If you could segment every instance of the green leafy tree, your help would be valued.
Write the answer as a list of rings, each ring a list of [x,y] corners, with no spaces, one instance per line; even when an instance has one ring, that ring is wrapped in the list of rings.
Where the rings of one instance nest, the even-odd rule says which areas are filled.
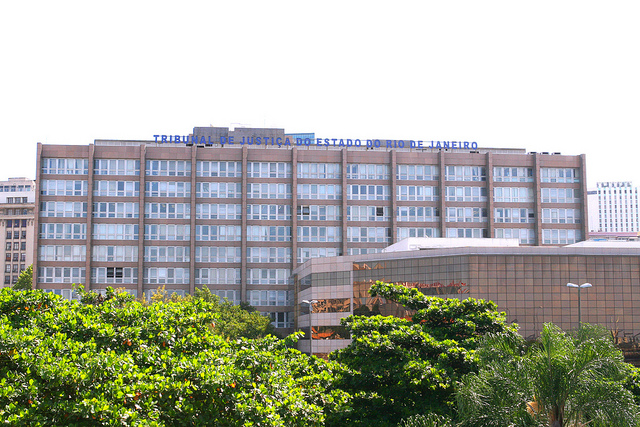
[[[638,406],[634,403],[632,392],[625,388],[625,381],[631,373],[630,365],[625,363],[621,352],[614,344],[608,331],[601,327],[584,324],[572,334],[564,332],[554,325],[546,323],[538,341],[527,348],[523,340],[497,335],[488,337],[479,351],[481,369],[464,377],[456,394],[462,426],[543,426],[558,427],[583,425],[607,427],[636,426],[639,420]]]
[[[272,336],[253,340],[244,338],[232,339],[215,332],[215,324],[221,319],[212,302],[197,298],[176,302],[169,301],[155,304],[144,304],[127,294],[109,290],[102,301],[90,300],[92,293],[86,293],[87,304],[65,300],[58,296],[38,290],[19,292],[8,288],[0,290],[0,422],[14,426],[209,426],[323,426],[327,413],[341,412],[349,396],[332,386],[342,369],[339,364],[307,356],[292,348],[297,335],[280,340]]]
[[[32,289],[33,275],[33,265],[31,265],[21,272],[16,283],[13,287],[14,290],[28,290]]]
[[[454,385],[461,376],[476,369],[474,351],[480,338],[486,333],[506,333],[517,334],[515,327],[507,324],[503,313],[497,313],[495,303],[471,299],[463,300],[428,297],[417,290],[378,281],[370,290],[371,296],[380,296],[415,311],[410,320],[393,317],[373,316],[351,316],[343,320],[343,325],[351,332],[352,344],[346,348],[331,354],[329,358],[343,364],[350,370],[338,379],[338,386],[352,395],[351,411],[328,419],[328,425],[395,426],[402,420],[418,414],[435,413],[452,413],[454,409]]]

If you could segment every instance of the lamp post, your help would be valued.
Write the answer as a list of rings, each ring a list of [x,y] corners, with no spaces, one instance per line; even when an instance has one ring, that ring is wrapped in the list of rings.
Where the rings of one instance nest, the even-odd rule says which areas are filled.
[[[567,287],[576,288],[578,289],[578,313],[579,329],[581,326],[581,290],[584,288],[588,288],[593,286],[589,283],[586,283],[579,285],[572,283],[567,283]]]
[[[316,300],[303,300],[302,302],[309,305],[309,312],[310,319],[309,317],[310,331],[310,355],[313,355],[313,339],[312,322],[313,304],[315,304],[319,302]]]

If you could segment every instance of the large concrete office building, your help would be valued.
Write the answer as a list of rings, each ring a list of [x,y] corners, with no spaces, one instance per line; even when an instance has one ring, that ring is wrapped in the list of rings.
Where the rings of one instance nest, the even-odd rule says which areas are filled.
[[[366,140],[347,140],[318,138],[312,134],[287,135],[283,129],[270,129],[197,127],[190,136],[155,136],[148,141],[97,141],[85,146],[37,145],[37,234],[34,286],[60,293],[75,283],[84,283],[88,288],[123,287],[137,296],[148,295],[160,286],[184,294],[203,284],[234,303],[243,300],[272,315],[276,327],[294,327],[292,270],[310,258],[330,256],[372,254],[406,237],[517,238],[522,246],[566,245],[586,238],[585,157],[545,153],[529,153],[522,149],[490,149],[467,143]]]

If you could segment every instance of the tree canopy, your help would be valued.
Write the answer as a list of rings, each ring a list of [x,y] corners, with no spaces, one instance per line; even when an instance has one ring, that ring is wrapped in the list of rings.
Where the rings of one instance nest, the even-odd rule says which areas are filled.
[[[516,334],[516,327],[507,324],[503,313],[497,312],[497,306],[492,302],[470,299],[463,300],[428,297],[416,290],[378,281],[370,290],[371,296],[380,296],[415,311],[411,319],[379,316],[351,316],[343,320],[343,324],[350,331],[353,342],[348,347],[331,354],[330,358],[345,365],[350,370],[338,380],[338,386],[353,395],[353,412],[335,425],[345,425],[396,426],[401,420],[417,414],[434,413],[451,413],[454,409],[454,385],[462,375],[477,369],[474,351],[481,337],[488,333],[503,333]]]
[[[584,324],[574,333],[566,333],[553,324],[545,324],[540,339],[528,348],[520,337],[497,334],[489,336],[485,339],[478,353],[481,368],[478,373],[470,373],[461,380],[457,394],[458,406],[462,426],[541,426],[558,427],[580,425],[619,427],[635,426],[639,419],[639,407],[634,403],[632,392],[624,385],[631,373],[631,366],[625,363],[621,352],[614,344],[608,331],[599,326]]]
[[[45,426],[54,425],[91,425],[172,426],[189,425],[322,426],[327,413],[341,406],[346,400],[344,392],[331,391],[331,385],[340,368],[338,364],[306,356],[291,347],[297,335],[281,341],[272,336],[258,339],[229,338],[215,331],[221,319],[212,302],[197,297],[186,301],[143,304],[124,293],[110,293],[108,298],[92,303],[69,302],[58,296],[40,291],[14,291],[7,288],[0,290],[0,420],[11,425]]]

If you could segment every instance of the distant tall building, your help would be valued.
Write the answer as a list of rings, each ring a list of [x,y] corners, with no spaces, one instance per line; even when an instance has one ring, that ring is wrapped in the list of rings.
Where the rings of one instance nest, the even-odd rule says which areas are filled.
[[[640,230],[640,211],[638,189],[637,187],[633,187],[631,182],[598,182],[596,191],[590,191],[589,196],[594,213],[597,212],[597,220],[595,216],[591,220],[589,226],[590,231],[604,233],[638,233]]]
[[[33,262],[34,242],[35,181],[20,177],[18,178],[11,178],[7,181],[0,181],[0,231],[5,249],[5,257],[3,262],[4,280],[0,287],[11,286],[17,282],[19,274]]]

